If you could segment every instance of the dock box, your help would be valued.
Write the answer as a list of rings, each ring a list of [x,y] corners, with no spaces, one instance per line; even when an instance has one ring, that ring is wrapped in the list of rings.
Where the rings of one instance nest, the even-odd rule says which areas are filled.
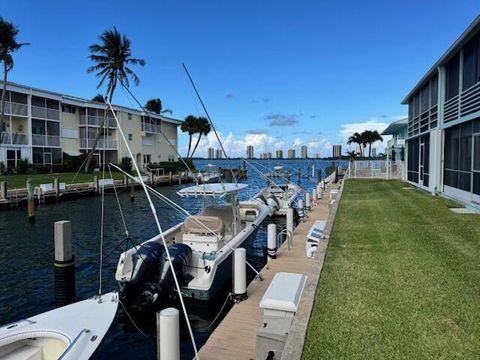
[[[324,238],[324,232],[326,224],[326,221],[321,220],[317,220],[312,226],[309,231],[307,235],[306,248],[306,253],[307,257],[314,257],[318,247],[319,241]]]
[[[264,312],[262,328],[257,329],[256,350],[256,359],[263,360],[268,357],[270,352],[273,352],[273,359],[280,359],[283,348],[289,332],[291,324],[296,313],[306,281],[306,276],[302,274],[282,272],[277,272],[262,299],[260,305]]]

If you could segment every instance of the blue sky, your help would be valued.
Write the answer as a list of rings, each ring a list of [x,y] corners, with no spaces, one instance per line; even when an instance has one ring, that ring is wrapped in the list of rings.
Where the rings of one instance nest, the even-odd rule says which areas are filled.
[[[11,81],[88,98],[97,94],[95,75],[85,73],[89,63],[87,49],[104,30],[115,26],[132,40],[134,55],[145,59],[148,64],[136,71],[141,79],[140,86],[131,88],[142,102],[152,97],[160,97],[167,108],[171,108],[175,117],[182,119],[189,114],[204,115],[181,67],[182,60],[187,64],[230,155],[245,155],[245,144],[254,144],[256,152],[309,145],[311,152],[320,152],[322,156],[330,156],[332,143],[342,143],[351,132],[368,128],[382,129],[390,121],[406,114],[407,109],[399,103],[419,79],[480,12],[480,1],[410,1],[193,1],[14,1],[2,0],[0,15],[16,24],[20,29],[19,40],[32,43],[16,55],[16,65],[10,76]],[[119,88],[114,102],[135,108],[134,102]],[[201,143],[199,155],[204,155],[208,146],[218,147],[211,135]],[[182,153],[186,147],[187,136],[182,136],[180,142]]]

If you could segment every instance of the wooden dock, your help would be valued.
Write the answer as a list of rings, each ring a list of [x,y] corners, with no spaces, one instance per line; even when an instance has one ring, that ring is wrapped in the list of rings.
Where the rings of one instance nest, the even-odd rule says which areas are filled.
[[[226,360],[230,359],[234,360],[255,359],[256,331],[263,323],[263,312],[259,305],[260,301],[273,278],[276,272],[295,272],[309,275],[313,265],[313,259],[307,258],[305,246],[307,233],[316,220],[327,220],[329,213],[329,189],[328,187],[322,199],[318,201],[318,205],[312,209],[306,222],[299,224],[294,232],[292,247],[289,251],[286,241],[277,253],[277,259],[271,261],[261,270],[264,281],[253,280],[247,289],[248,299],[235,305],[214,331],[206,343],[200,350],[199,355],[202,360],[212,360],[217,359]]]

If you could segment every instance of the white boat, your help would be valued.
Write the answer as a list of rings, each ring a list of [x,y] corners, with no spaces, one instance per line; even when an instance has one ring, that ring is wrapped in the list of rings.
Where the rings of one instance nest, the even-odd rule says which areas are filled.
[[[118,294],[114,292],[78,302],[43,313],[29,318],[0,327],[0,359],[9,360],[51,360],[55,359],[70,360],[76,360],[89,359],[101,342],[115,317],[118,305]]]
[[[292,183],[282,184],[275,184],[270,181],[270,185],[260,192],[253,197],[256,199],[260,199],[273,209],[274,207],[274,215],[285,216],[288,208],[292,207],[293,203],[301,191],[301,187]]]
[[[215,165],[209,163],[206,167],[205,171],[201,172],[198,173],[197,178],[200,183],[217,183],[221,181],[222,174],[219,172]]]
[[[213,204],[205,205],[199,214],[187,217],[185,221],[174,226],[163,233],[180,283],[182,295],[188,297],[207,301],[231,279],[232,253],[237,247],[245,247],[254,237],[258,227],[266,217],[273,214],[273,209],[260,199],[254,198],[248,201],[238,201],[238,192],[246,188],[247,184],[224,183],[222,184],[207,184],[188,187],[177,192],[181,197],[202,197],[205,201]],[[162,301],[172,296],[174,287],[171,272],[162,243],[161,235],[158,235],[121,254],[116,271],[116,278],[119,283],[121,298],[131,305],[135,303],[144,305]]]

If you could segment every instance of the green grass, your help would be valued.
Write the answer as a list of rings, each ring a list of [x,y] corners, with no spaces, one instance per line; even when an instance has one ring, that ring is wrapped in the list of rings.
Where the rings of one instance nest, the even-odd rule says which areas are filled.
[[[43,174],[13,175],[0,175],[0,181],[7,180],[9,189],[22,188],[26,188],[26,181],[30,178],[34,187],[40,184],[52,183],[54,178],[58,177],[60,182],[68,184],[72,183],[76,173],[72,172],[67,172],[65,173]],[[80,172],[75,179],[75,183],[93,182],[93,174]],[[112,172],[113,177],[118,180],[123,179],[123,175],[119,172]],[[107,169],[105,177],[110,177]],[[103,175],[99,172],[99,179]]]
[[[302,359],[480,359],[480,215],[461,215],[452,213],[448,208],[451,203],[417,190],[404,190],[405,183],[394,181],[352,180],[346,183],[335,221],[323,270],[316,294],[314,307],[308,328]]]

